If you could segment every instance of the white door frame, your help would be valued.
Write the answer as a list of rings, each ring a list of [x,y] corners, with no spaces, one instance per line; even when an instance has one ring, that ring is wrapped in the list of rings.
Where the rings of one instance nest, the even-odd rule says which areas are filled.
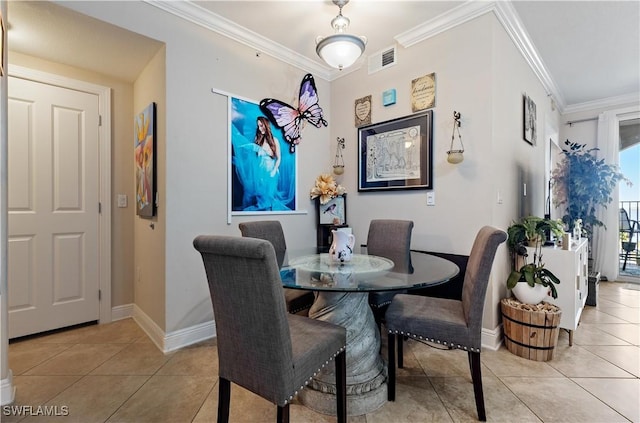
[[[549,115],[545,114],[544,136],[543,143],[544,141],[545,159],[545,178],[544,189],[545,213],[549,213],[550,217],[554,215],[554,209],[553,205],[550,181],[551,179],[551,173],[554,167],[554,162],[553,153],[556,152],[555,149],[552,149],[552,144],[559,149],[559,131],[557,123],[551,120]],[[547,205],[550,208],[547,210]]]
[[[11,76],[88,93],[98,96],[100,123],[98,130],[99,142],[99,199],[101,210],[98,220],[99,252],[99,288],[101,294],[99,316],[99,323],[108,323],[112,321],[111,296],[111,151],[111,88],[35,70],[9,64],[8,74]]]

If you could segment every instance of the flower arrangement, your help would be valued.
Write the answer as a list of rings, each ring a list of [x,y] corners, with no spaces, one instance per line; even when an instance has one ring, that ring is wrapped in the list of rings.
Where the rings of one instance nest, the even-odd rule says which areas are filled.
[[[314,187],[310,190],[310,199],[320,198],[320,204],[325,204],[331,200],[346,193],[346,189],[341,185],[336,182],[332,175],[328,174],[321,174],[316,178]]]

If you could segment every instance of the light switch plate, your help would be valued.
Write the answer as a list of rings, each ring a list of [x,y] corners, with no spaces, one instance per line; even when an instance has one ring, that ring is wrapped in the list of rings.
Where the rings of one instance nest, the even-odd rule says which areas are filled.
[[[126,208],[128,204],[128,199],[126,194],[118,194],[117,201],[117,206],[120,208]]]
[[[435,206],[435,193],[432,191],[427,193],[427,205],[430,206]]]

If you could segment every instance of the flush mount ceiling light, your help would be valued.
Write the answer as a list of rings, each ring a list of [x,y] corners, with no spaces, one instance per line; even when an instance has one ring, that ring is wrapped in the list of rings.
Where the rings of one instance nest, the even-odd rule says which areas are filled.
[[[316,53],[330,66],[341,70],[350,66],[361,56],[365,49],[367,41],[366,37],[347,34],[345,30],[349,27],[350,20],[346,17],[342,15],[342,7],[347,4],[349,0],[332,0],[334,4],[339,7],[339,14],[330,22],[335,31],[335,34],[325,37],[320,36],[316,38]]]

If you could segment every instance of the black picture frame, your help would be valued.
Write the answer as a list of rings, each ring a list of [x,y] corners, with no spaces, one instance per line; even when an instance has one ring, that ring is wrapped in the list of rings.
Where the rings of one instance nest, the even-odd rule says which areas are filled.
[[[1,12],[0,13],[0,76],[4,76],[4,71],[5,67],[4,56],[5,34],[5,29],[4,18]]]
[[[523,95],[523,139],[527,142],[533,146],[535,146],[537,141],[537,114],[536,105],[534,101],[528,95]]]
[[[364,126],[358,129],[358,192],[421,189],[433,189],[433,159],[432,154],[433,132],[432,124],[433,120],[433,110],[423,112],[379,123]]]
[[[156,201],[157,197],[157,142],[156,103],[152,102],[134,117],[134,150],[136,198],[136,214],[140,217],[149,219],[156,216],[157,205]]]
[[[346,202],[346,194],[336,197],[324,204],[320,204],[319,196],[317,199],[316,197],[317,220],[317,224],[323,226],[340,226],[347,225]]]

